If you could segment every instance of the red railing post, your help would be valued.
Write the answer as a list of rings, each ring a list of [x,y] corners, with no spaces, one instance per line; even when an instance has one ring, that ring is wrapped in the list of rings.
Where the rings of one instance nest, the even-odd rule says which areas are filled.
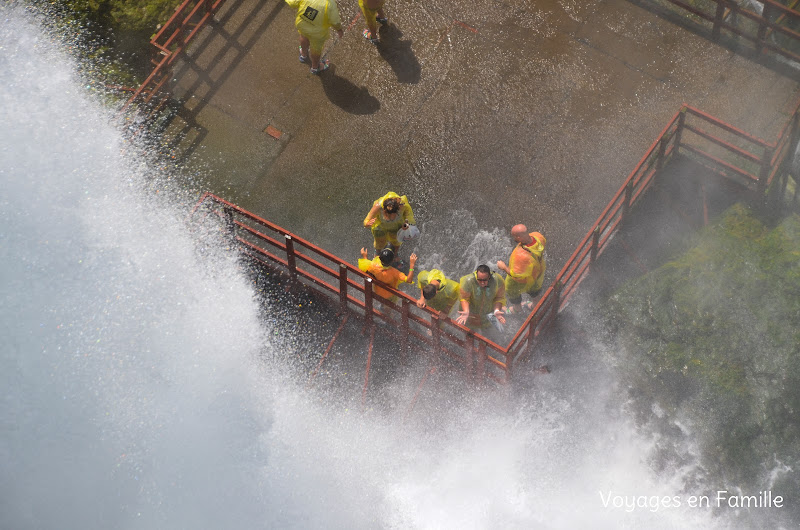
[[[364,279],[365,314],[366,324],[372,328],[373,322],[373,279],[368,277]]]
[[[474,363],[475,353],[474,341],[475,341],[474,333],[471,329],[467,334],[465,338],[465,346],[466,350],[465,363],[466,376],[468,380],[472,376],[473,372],[473,367]]]
[[[766,189],[768,179],[772,168],[771,163],[773,153],[773,149],[769,147],[764,147],[759,176],[757,183],[757,188],[759,196],[763,195]]]
[[[716,0],[717,4],[717,10],[714,14],[714,24],[711,28],[711,39],[716,43],[719,39],[719,34],[722,27],[722,20],[725,15],[725,5],[722,0]]]
[[[675,133],[674,148],[676,155],[679,151],[681,143],[682,136],[682,132],[684,128],[686,114],[688,106],[684,104],[679,111],[678,122]]]
[[[721,28],[724,18],[725,4],[724,0],[716,0],[717,5],[712,29],[712,39],[715,43],[719,40]]]
[[[663,168],[663,165],[665,161],[666,153],[666,145],[669,140],[668,138],[669,132],[665,132],[659,140],[659,146],[656,163],[656,170],[659,171]]]
[[[792,116],[792,123],[790,127],[790,138],[788,146],[787,158],[791,161],[798,148],[798,142],[800,142],[800,109]]]
[[[633,188],[633,180],[630,180],[626,185],[624,194],[621,217],[621,218],[626,220],[629,209],[631,205],[631,201]]]
[[[599,226],[596,226],[592,233],[592,239],[590,257],[590,263],[594,263],[596,259],[598,252],[600,231]]]
[[[528,328],[527,336],[527,344],[526,348],[532,355],[533,342],[535,338],[536,334],[536,330],[542,318],[541,312],[537,311],[533,316],[530,321]],[[540,306],[542,310],[546,310],[547,304],[545,303]],[[528,353],[526,352],[525,356],[527,357]]]
[[[408,300],[402,297],[401,304],[401,327],[402,331],[401,336],[401,356],[404,361],[407,359],[408,347],[409,325],[409,307]]]
[[[287,234],[283,237],[285,237],[285,243],[287,259],[287,266],[292,280],[296,280],[296,264],[295,253],[292,236]]]
[[[229,235],[235,238],[236,234],[236,226],[234,218],[234,211],[229,207],[225,206],[222,208],[223,212],[223,224],[225,228]]]
[[[763,6],[756,39],[757,39],[757,53],[761,54],[765,53],[767,49],[766,45],[766,41],[768,34],[769,24],[773,8],[774,7],[767,2],[763,2]]]
[[[347,309],[348,292],[347,277],[347,266],[343,263],[339,263],[339,292],[340,308],[340,312],[344,313]]]
[[[793,161],[799,147],[800,139],[800,110],[797,110],[793,116],[789,135],[790,139],[788,143],[784,174],[784,182],[780,194],[782,200],[785,194]],[[798,187],[796,184],[793,202],[798,198]],[[797,184],[800,183],[797,175],[793,176]]]

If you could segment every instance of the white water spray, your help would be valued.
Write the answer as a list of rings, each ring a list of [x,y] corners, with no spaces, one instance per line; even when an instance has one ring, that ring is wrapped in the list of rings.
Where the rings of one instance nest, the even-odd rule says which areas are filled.
[[[625,509],[604,502],[604,496],[675,495],[681,488],[674,477],[655,477],[645,463],[649,444],[637,437],[615,409],[603,373],[554,374],[524,395],[510,399],[501,392],[440,391],[416,409],[409,423],[375,412],[352,411],[334,397],[310,394],[273,372],[283,355],[272,351],[250,283],[223,245],[199,244],[187,232],[180,208],[153,192],[165,175],[136,157],[111,123],[110,113],[85,95],[69,59],[36,26],[12,8],[0,8],[0,116],[0,172],[3,181],[0,243],[3,343],[0,365],[0,526],[4,528],[564,528],[710,528],[714,522],[711,512],[671,507]],[[399,377],[388,398],[405,399],[414,384]]]

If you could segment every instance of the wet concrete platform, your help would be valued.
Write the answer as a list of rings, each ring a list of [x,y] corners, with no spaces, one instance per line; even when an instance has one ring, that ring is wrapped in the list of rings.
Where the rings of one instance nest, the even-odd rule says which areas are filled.
[[[578,395],[586,402],[592,402],[594,386],[584,384],[609,368],[603,365],[615,341],[608,337],[604,308],[609,297],[628,282],[657,269],[668,262],[677,259],[693,246],[696,239],[688,236],[712,224],[725,210],[740,202],[763,212],[764,205],[739,185],[689,158],[679,155],[671,158],[633,207],[570,298],[560,314],[535,340],[526,358],[515,364],[508,395],[526,395],[533,383],[543,390]],[[339,313],[336,297],[329,292],[293,282],[282,270],[258,266],[251,269],[265,308],[264,316],[274,328],[273,340],[279,351],[293,351],[291,367],[310,384],[352,400],[355,406],[377,407],[402,414],[416,388],[424,381],[423,406],[431,406],[442,387],[458,387],[468,380],[479,387],[492,381],[467,377],[461,365],[450,358],[433,356],[417,343],[406,351],[391,325],[379,320],[371,336],[364,321],[356,315]],[[492,333],[490,338],[505,347],[512,338],[522,320],[510,315],[504,334]],[[395,386],[403,392],[398,402],[387,398],[387,389]],[[585,373],[584,383],[575,384],[575,373]],[[492,382],[486,388],[497,388]]]
[[[559,0],[387,1],[388,25],[380,30],[381,43],[374,47],[360,36],[365,25],[355,0],[338,2],[346,31],[341,41],[332,34],[324,53],[334,66],[321,76],[310,75],[308,66],[299,63],[293,11],[281,0],[230,0],[190,47],[188,56],[175,72],[173,89],[182,106],[166,130],[161,142],[194,174],[192,185],[199,191],[209,190],[316,243],[344,259],[357,260],[359,247],[371,245],[370,233],[360,225],[373,200],[390,190],[408,195],[423,233],[411,249],[420,255],[418,269],[437,266],[454,278],[471,271],[477,263],[506,259],[511,247],[508,228],[519,221],[548,236],[548,285],[631,170],[684,101],[757,136],[773,141],[800,94],[799,82],[716,45],[626,0]]]

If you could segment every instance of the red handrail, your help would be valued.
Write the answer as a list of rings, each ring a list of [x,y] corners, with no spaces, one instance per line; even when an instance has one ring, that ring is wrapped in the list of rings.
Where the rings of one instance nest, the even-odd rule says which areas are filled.
[[[800,21],[800,11],[787,7],[774,0],[759,0],[764,6],[763,12],[759,13],[733,2],[726,0],[711,0],[716,6],[710,11],[705,11],[702,5],[687,3],[681,0],[666,0],[670,3],[706,21],[711,23],[711,36],[713,41],[718,41],[724,29],[752,43],[756,52],[762,55],[768,51],[781,55],[794,61],[800,61],[800,56],[792,50],[798,49],[800,42],[800,33],[781,25],[787,17],[790,23]],[[776,32],[793,42],[791,46],[782,46],[767,40],[772,34]],[[755,24],[754,29],[738,23],[741,18]],[[728,22],[731,12],[735,15],[733,23]]]
[[[795,61],[800,61],[800,57],[795,50],[800,49],[800,34],[784,25],[796,24],[800,19],[800,11],[785,6],[774,0],[759,0],[764,6],[763,13],[758,13],[742,5],[726,0],[712,0],[713,8],[708,11],[704,10],[703,4],[694,3],[690,4],[681,0],[666,0],[670,3],[712,24],[711,29],[712,40],[718,41],[723,30],[727,31],[750,42],[757,53],[763,54],[768,51]],[[786,46],[768,40],[776,32],[791,42]],[[739,19],[751,22],[754,27],[740,24]],[[733,23],[727,21],[733,18]],[[737,16],[730,17],[731,13]]]
[[[135,91],[123,106],[122,111],[128,109],[130,105],[141,99],[145,93],[142,103],[149,103],[161,89],[171,76],[170,68],[189,43],[220,8],[226,0],[184,0],[170,18],[151,40],[151,44],[159,50],[158,54],[161,58],[147,78]],[[155,108],[151,110],[150,116],[161,106],[167,97],[166,95]]]
[[[668,157],[682,148],[706,160],[727,176],[733,175],[746,175],[761,189],[770,183],[800,135],[800,100],[775,143],[769,143],[693,107],[685,105],[674,115],[625,181],[557,275],[552,287],[547,290],[509,344],[509,365],[513,365],[516,359],[524,355],[524,345],[529,345],[554,316],[554,307],[556,313],[566,306],[570,296],[590,269],[592,264],[602,252],[632,204],[638,200]],[[707,132],[697,136],[710,141],[724,150],[747,161],[756,162],[769,168],[766,177],[767,182],[760,182],[766,175],[756,176],[691,144],[692,139],[685,138],[682,132],[701,130],[686,123],[687,114],[708,124],[714,129],[738,138],[746,144],[763,150],[761,157]],[[779,150],[775,149],[776,144],[784,147]],[[776,156],[769,156],[774,149]]]
[[[449,357],[463,368],[468,377],[480,379],[488,378],[502,383],[510,381],[515,364],[531,353],[533,342],[568,303],[571,296],[591,269],[632,207],[646,191],[668,159],[681,150],[697,158],[746,189],[764,190],[796,147],[800,134],[800,101],[772,144],[688,105],[683,105],[670,120],[610,201],[523,324],[505,348],[481,336],[428,308],[418,309],[414,298],[387,285],[376,282],[353,265],[278,226],[209,193],[203,194],[192,212],[208,202],[220,209],[227,226],[251,257],[281,264],[288,269],[292,277],[304,280],[336,295],[343,309],[361,311],[369,323],[374,317],[390,321],[389,313],[394,311],[400,318],[400,333],[403,340],[413,338],[418,345]],[[399,304],[381,298],[382,309],[375,308],[372,301],[374,282],[398,297]],[[736,162],[760,165],[761,171],[757,177]],[[708,130],[689,123],[686,119],[695,119],[704,123]],[[276,238],[255,228],[246,221],[282,237]],[[260,247],[265,243],[282,254],[276,254]],[[709,152],[705,143],[721,151],[719,155]],[[760,156],[749,149],[762,149]],[[323,260],[339,266],[329,267]],[[316,273],[305,269],[312,266]]]
[[[469,361],[472,339],[478,342],[478,351],[487,352],[489,369],[486,376],[501,382],[508,382],[510,375],[504,361],[507,350],[489,339],[483,337],[428,308],[421,309],[416,306],[416,299],[368,276],[355,266],[285,229],[210,193],[205,193],[194,207],[193,214],[203,205],[214,205],[226,220],[226,225],[249,256],[265,263],[277,263],[286,268],[293,277],[313,285],[325,293],[332,294],[337,301],[348,309],[363,313],[367,319],[378,318],[395,324],[400,323],[399,334],[401,340],[411,337],[427,347],[434,346],[467,368],[472,368]],[[373,291],[376,284],[398,297],[396,302],[380,298],[381,309],[374,307],[372,300],[376,295]],[[444,330],[439,327],[438,322],[443,322]],[[435,327],[437,342],[433,342]],[[424,331],[431,331],[430,337]],[[343,294],[343,285],[347,292]]]

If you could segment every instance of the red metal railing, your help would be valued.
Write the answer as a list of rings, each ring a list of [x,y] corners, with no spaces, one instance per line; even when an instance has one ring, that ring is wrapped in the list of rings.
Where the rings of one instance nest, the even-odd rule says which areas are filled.
[[[652,182],[655,174],[676,149],[679,142],[683,109],[672,118],[609,203],[558,274],[553,284],[544,294],[510,343],[508,348],[511,364],[528,355],[532,342],[567,303],[569,298],[589,270],[592,264],[606,247],[607,243],[626,216],[630,208]]]
[[[195,211],[204,206],[221,215],[227,227],[250,258],[268,264],[278,264],[284,268],[292,279],[304,283],[328,296],[340,306],[341,312],[355,312],[365,319],[365,324],[370,327],[378,320],[388,323],[387,331],[396,333],[401,345],[401,352],[411,348],[424,349],[461,367],[466,374],[479,380],[486,378],[505,383],[510,379],[510,370],[505,361],[508,350],[429,308],[420,309],[416,305],[416,299],[403,292],[376,281],[356,267],[308,241],[217,196],[207,193],[198,200]],[[397,296],[397,303],[374,295],[375,283]]]
[[[159,60],[155,61],[155,67],[148,77],[123,106],[123,111],[135,102],[142,103],[150,108],[149,116],[155,113],[170,96],[161,92],[171,76],[171,69],[179,56],[186,48],[189,43],[220,8],[226,0],[184,0],[169,20],[157,33],[151,40],[151,44],[157,48]]]
[[[684,105],[672,118],[619,189],[558,274],[553,284],[544,294],[508,346],[506,363],[510,372],[515,362],[529,354],[534,340],[554,317],[564,308],[582,280],[591,270],[591,266],[604,249],[634,203],[641,197],[670,156],[682,149],[686,154],[711,169],[749,189],[762,193],[769,187],[797,145],[800,134],[800,102],[799,100],[775,143],[768,143],[688,105]]]
[[[700,22],[711,23],[711,35],[713,40],[718,41],[724,31],[745,39],[756,53],[761,54],[772,53],[793,61],[800,61],[800,34],[795,30],[800,22],[800,11],[796,10],[799,1],[792,0],[789,7],[774,0],[754,0],[753,3],[762,5],[761,14],[754,8],[749,8],[729,0],[701,0],[688,3],[681,0],[665,0],[668,2],[698,17]]]
[[[769,143],[685,104],[671,119],[608,204],[508,345],[503,347],[477,334],[434,311],[416,307],[414,297],[380,284],[399,298],[397,303],[380,298],[380,307],[375,303],[374,280],[352,265],[309,242],[212,194],[203,194],[194,211],[204,206],[221,215],[226,225],[251,258],[266,263],[277,263],[284,267],[292,278],[303,282],[331,296],[344,312],[358,312],[371,328],[376,318],[391,324],[403,346],[426,350],[443,359],[449,359],[462,368],[468,376],[478,379],[488,378],[501,383],[510,381],[515,364],[532,353],[534,341],[566,305],[633,206],[644,194],[668,159],[679,151],[739,184],[743,190],[762,193],[785,166],[784,162],[796,147],[800,133],[800,101],[774,143]]]

